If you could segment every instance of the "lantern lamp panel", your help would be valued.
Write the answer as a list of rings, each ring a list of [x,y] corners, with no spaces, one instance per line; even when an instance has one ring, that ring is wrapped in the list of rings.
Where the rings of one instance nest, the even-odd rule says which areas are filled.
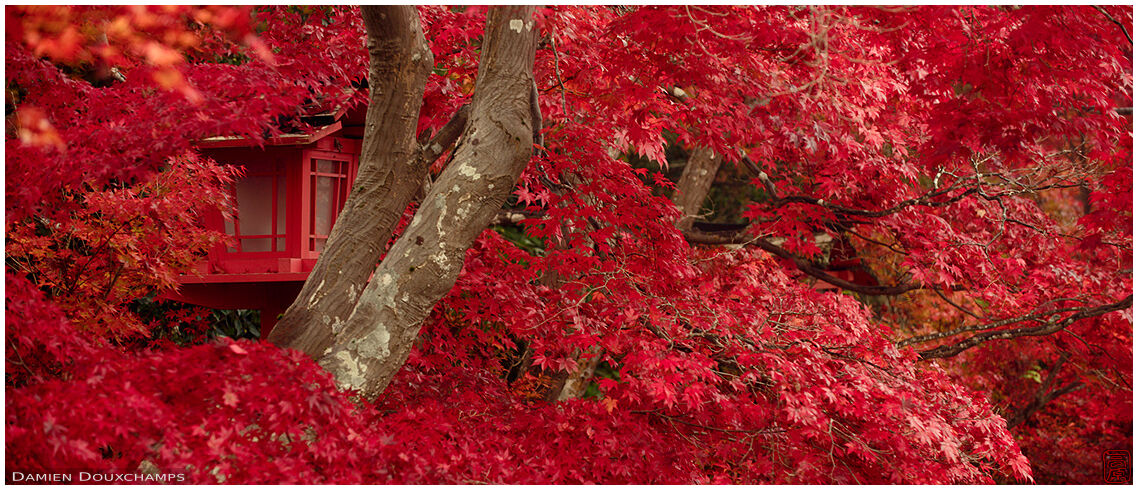
[[[234,184],[232,192],[236,202],[236,215],[233,220],[226,222],[226,232],[237,240],[237,249],[230,248],[230,252],[280,252],[286,250],[285,239],[287,232],[286,194],[287,190],[283,168],[279,163],[270,162],[266,165],[257,165],[247,169],[246,176]]]
[[[312,212],[309,225],[308,250],[314,252],[321,252],[333,226],[335,219],[345,203],[348,190],[350,174],[350,162],[345,160],[337,160],[329,158],[311,158],[309,166],[312,192],[310,202]]]

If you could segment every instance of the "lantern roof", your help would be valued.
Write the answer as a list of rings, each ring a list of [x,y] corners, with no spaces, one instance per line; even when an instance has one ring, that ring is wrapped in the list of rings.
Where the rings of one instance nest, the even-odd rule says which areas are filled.
[[[311,132],[288,133],[270,137],[259,143],[268,146],[304,145],[312,143],[341,129],[343,125],[339,120],[329,125],[318,127],[313,127]],[[216,136],[197,141],[198,148],[220,148],[256,146],[258,142],[247,136]]]
[[[197,141],[196,146],[201,149],[261,146],[286,146],[305,145],[313,143],[346,127],[363,127],[367,104],[352,104],[350,98],[339,101],[334,105],[329,105],[321,101],[313,101],[301,107],[302,114],[297,118],[306,126],[301,130],[272,136],[259,140],[248,136],[236,135],[222,135],[205,138]],[[354,93],[356,89],[347,89],[345,93]]]

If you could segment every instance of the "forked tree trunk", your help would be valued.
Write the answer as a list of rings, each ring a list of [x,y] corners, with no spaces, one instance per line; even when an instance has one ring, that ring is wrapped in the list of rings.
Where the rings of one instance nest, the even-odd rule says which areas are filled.
[[[343,210],[336,221],[319,259],[298,296],[269,335],[268,340],[276,345],[301,350],[315,359],[332,345],[335,332],[342,330],[405,209],[415,194],[426,171],[422,162],[413,157],[416,153],[415,131],[427,78],[434,62],[420,25],[418,11],[412,6],[362,6],[361,10],[367,33],[370,99],[366,117],[366,128],[357,177]]]
[[[410,225],[392,247],[361,294],[334,345],[317,358],[333,374],[341,386],[357,389],[369,400],[382,392],[406,359],[422,323],[437,302],[451,289],[463,264],[466,251],[505,202],[532,153],[534,124],[530,100],[538,30],[533,17],[534,7],[494,7],[489,13],[469,122],[452,160],[424,199]],[[368,134],[378,129],[369,123]],[[410,186],[413,193],[417,183]]]
[[[694,220],[698,215],[709,191],[722,162],[722,158],[706,147],[698,147],[692,151],[686,164],[673,196],[673,201],[683,215],[677,223],[677,227],[685,231],[690,229]]]

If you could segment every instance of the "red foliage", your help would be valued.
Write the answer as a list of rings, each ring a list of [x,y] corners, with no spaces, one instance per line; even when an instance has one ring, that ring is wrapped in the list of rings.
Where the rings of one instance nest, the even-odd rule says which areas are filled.
[[[1121,7],[754,8],[753,7],[558,7],[539,12],[543,40],[535,65],[547,150],[533,159],[515,190],[516,202],[535,215],[523,224],[536,253],[487,230],[470,251],[458,283],[429,318],[408,364],[379,400],[365,403],[342,391],[308,358],[267,344],[224,340],[189,346],[147,341],[150,334],[189,320],[190,313],[147,323],[131,313],[132,301],[171,287],[205,249],[225,237],[198,226],[197,215],[226,205],[224,188],[237,175],[193,154],[193,141],[220,134],[262,138],[290,128],[304,104],[359,103],[363,94],[344,91],[367,72],[359,13],[349,8],[8,7],[6,69],[10,111],[7,137],[6,465],[24,472],[77,471],[184,473],[194,483],[954,483],[1098,481],[1100,451],[1131,445],[1132,321],[1130,308],[1082,318],[1049,335],[990,340],[943,360],[919,356],[975,332],[1011,333],[1124,299],[1132,289],[1131,123],[1113,109],[1131,104],[1130,8]],[[692,247],[674,225],[678,213],[665,196],[668,145],[703,146],[762,171],[746,215],[754,237],[785,237],[784,248],[820,265],[829,260],[815,235],[837,236],[881,284],[913,284],[914,290],[884,299],[817,291],[796,265],[754,248]],[[436,60],[419,127],[434,131],[472,94],[485,10],[424,7],[419,10]],[[600,366],[586,397],[560,402],[543,400],[551,380],[597,357]],[[1030,403],[1062,387],[1073,388],[1030,411]],[[958,334],[907,344],[903,340],[963,328]]]

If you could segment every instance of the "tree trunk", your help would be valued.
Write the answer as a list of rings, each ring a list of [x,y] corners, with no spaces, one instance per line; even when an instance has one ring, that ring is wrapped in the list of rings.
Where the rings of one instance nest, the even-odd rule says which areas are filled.
[[[578,357],[578,363],[579,365],[576,371],[566,377],[556,394],[556,401],[563,401],[583,397],[596,370],[602,357],[602,349],[598,346],[593,346],[588,349],[588,357]]]
[[[685,166],[673,197],[673,201],[679,210],[683,212],[683,216],[677,223],[678,228],[685,231],[690,229],[695,218],[699,213],[722,162],[722,158],[707,148],[699,147],[692,151]]]
[[[685,231],[690,230],[692,223],[699,212],[722,162],[722,158],[714,154],[710,149],[699,147],[692,151],[690,155],[673,196],[673,201],[684,214],[677,223],[677,227]],[[600,348],[593,346],[585,358],[579,358],[577,371],[560,375],[553,384],[546,398],[550,401],[562,401],[583,396],[602,356]],[[577,186],[578,182],[574,182],[575,174],[561,177]],[[561,278],[556,278],[556,282],[561,282]]]
[[[381,393],[405,361],[423,321],[436,303],[451,289],[463,264],[465,253],[506,200],[532,154],[534,122],[530,100],[538,32],[531,6],[493,7],[489,13],[469,122],[453,158],[422,202],[411,224],[391,249],[363,291],[335,344],[319,357],[320,364],[330,371],[341,386],[359,390],[369,400]]]
[[[298,296],[269,335],[268,340],[279,346],[301,350],[315,359],[332,345],[335,334],[342,329],[404,211],[418,189],[426,170],[423,163],[415,158],[417,151],[415,133],[427,77],[433,67],[433,56],[422,31],[417,10],[412,6],[362,6],[361,10],[367,33],[370,97],[359,170],[345,206],[336,221],[319,259]]]

